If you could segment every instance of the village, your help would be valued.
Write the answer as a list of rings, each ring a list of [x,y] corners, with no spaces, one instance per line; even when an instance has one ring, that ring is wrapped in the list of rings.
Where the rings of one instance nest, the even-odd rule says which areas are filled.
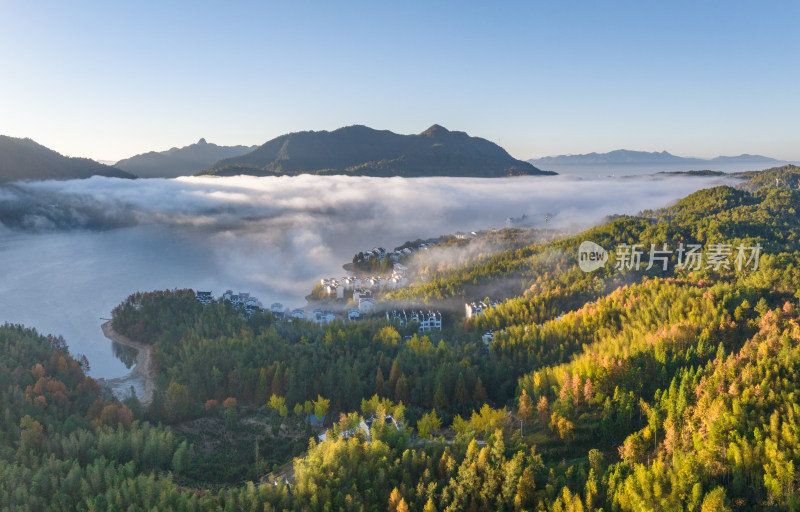
[[[315,323],[321,327],[339,320],[346,322],[355,322],[367,317],[385,317],[388,324],[400,327],[416,325],[419,334],[442,330],[442,312],[429,309],[387,309],[379,315],[370,289],[361,289],[361,279],[342,278],[346,285],[335,284],[335,289],[329,280],[324,280],[338,293],[347,286],[359,287],[351,289],[353,300],[357,301],[358,307],[347,308],[344,314],[325,309],[314,308],[309,316],[304,308],[285,309],[283,304],[278,302],[272,303],[268,309],[254,296],[247,292],[234,293],[227,289],[220,297],[215,299],[212,291],[196,291],[196,300],[205,305],[216,303],[229,302],[233,307],[241,310],[243,315],[249,317],[256,313],[270,312],[276,320],[290,322],[303,320]],[[481,301],[474,301],[465,304],[465,320],[481,315],[487,310],[496,308],[500,302],[487,298]],[[490,330],[482,335],[483,342],[488,346],[494,339],[494,331]]]
[[[304,321],[313,322],[321,327],[337,321],[356,322],[368,318],[384,317],[387,323],[399,328],[415,325],[419,334],[443,331],[443,312],[427,308],[396,308],[380,302],[380,298],[387,293],[409,285],[410,281],[409,269],[403,262],[419,251],[425,251],[438,244],[434,241],[408,242],[390,253],[380,246],[356,253],[351,264],[344,265],[352,274],[338,278],[334,277],[322,278],[307,298],[308,302],[304,308],[285,308],[281,302],[274,302],[267,308],[254,296],[247,292],[234,293],[229,289],[216,299],[211,291],[196,291],[196,299],[203,304],[229,302],[233,307],[241,310],[244,316],[249,317],[256,313],[270,312],[276,320],[284,322]],[[481,315],[488,309],[496,308],[500,303],[496,300],[486,298],[464,304],[465,320]],[[494,330],[482,334],[483,343],[488,346],[494,339]],[[454,236],[459,239],[476,237],[476,232],[466,233],[459,232]],[[364,269],[383,269],[383,273],[371,274]]]

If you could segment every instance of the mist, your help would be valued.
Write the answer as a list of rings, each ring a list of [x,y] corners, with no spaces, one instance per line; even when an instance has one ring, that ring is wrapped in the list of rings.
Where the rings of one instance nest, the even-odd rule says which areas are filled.
[[[452,233],[505,227],[505,219],[526,214],[535,221],[551,213],[548,227],[573,231],[594,225],[610,214],[629,214],[666,205],[699,189],[719,184],[719,178],[683,177],[645,177],[629,178],[521,177],[497,179],[425,178],[408,179],[331,176],[292,177],[181,178],[173,180],[125,180],[96,177],[85,180],[16,183],[0,186],[0,266],[5,274],[0,282],[0,322],[23,323],[44,333],[63,334],[72,352],[88,355],[94,377],[119,377],[127,370],[113,355],[110,342],[103,337],[100,326],[113,307],[133,292],[172,288],[211,290],[217,297],[227,289],[252,292],[266,306],[277,301],[288,307],[304,306],[304,297],[321,277],[340,277],[346,272],[340,267],[361,250],[381,246],[390,250],[406,241]]]

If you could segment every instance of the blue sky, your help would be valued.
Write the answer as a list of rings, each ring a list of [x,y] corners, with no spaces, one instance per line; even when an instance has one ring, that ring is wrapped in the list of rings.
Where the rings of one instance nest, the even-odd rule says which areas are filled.
[[[191,144],[201,137],[219,144],[259,144],[289,131],[332,129],[357,123],[401,133],[419,133],[434,123],[493,140],[518,158],[619,149],[667,151],[684,156],[712,157],[721,154],[757,153],[789,160],[800,160],[800,38],[795,30],[800,20],[800,2],[595,2],[333,2],[117,2],[0,0],[0,134],[31,138],[64,154],[114,161],[141,152]]]

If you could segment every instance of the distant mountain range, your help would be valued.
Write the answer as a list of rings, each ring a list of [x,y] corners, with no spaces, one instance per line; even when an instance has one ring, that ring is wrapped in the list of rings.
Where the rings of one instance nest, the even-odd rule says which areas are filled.
[[[95,175],[125,178],[171,178],[192,174],[226,176],[242,174],[260,176],[311,174],[337,174],[386,177],[391,176],[415,177],[434,176],[469,177],[495,177],[521,175],[547,175],[556,173],[539,167],[571,172],[569,166],[638,165],[690,165],[698,169],[739,165],[773,166],[784,162],[760,155],[721,156],[711,159],[678,157],[667,152],[650,152],[619,150],[603,153],[552,156],[524,161],[513,158],[501,147],[487,140],[461,132],[448,130],[436,124],[419,134],[403,135],[359,125],[350,126],[331,131],[308,131],[286,134],[271,140],[260,146],[220,146],[208,143],[203,139],[189,146],[158,152],[149,152],[119,161],[113,167],[90,159],[66,157],[31,140],[0,135],[0,181],[63,179],[86,178]]]
[[[197,143],[180,148],[172,148],[165,151],[144,153],[116,162],[115,167],[131,173],[143,178],[174,178],[180,176],[194,175],[220,160],[237,156],[250,152],[258,146],[220,146],[208,142],[202,137]]]
[[[137,176],[113,167],[99,163],[91,159],[66,157],[31,140],[0,135],[0,182],[26,180],[53,180],[86,178],[95,175],[133,179]]]
[[[499,146],[482,138],[472,137],[463,132],[450,131],[436,124],[418,135],[403,135],[384,130],[376,130],[365,126],[355,125],[331,131],[308,131],[286,134],[271,140],[249,153],[217,162],[204,170],[202,174],[224,176],[243,174],[261,176],[312,174],[338,174],[368,176],[398,176],[411,177],[434,176],[487,177],[556,174],[540,170],[530,163],[515,159]]]
[[[675,156],[665,151],[659,152],[650,152],[623,150],[617,150],[606,153],[591,153],[587,154],[551,156],[528,160],[530,164],[543,166],[552,165],[593,165],[616,164],[692,164],[715,163],[747,163],[771,165],[782,161],[758,155],[743,154],[738,156],[721,156],[711,159],[705,159]]]

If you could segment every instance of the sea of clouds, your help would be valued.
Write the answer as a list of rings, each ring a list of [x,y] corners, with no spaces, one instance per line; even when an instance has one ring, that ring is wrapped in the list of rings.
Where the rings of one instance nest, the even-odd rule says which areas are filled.
[[[526,214],[541,225],[545,213],[551,214],[548,227],[574,231],[596,224],[609,214],[630,214],[671,203],[694,191],[721,183],[718,178],[665,176],[625,178],[525,177],[494,179],[436,178],[381,178],[330,176],[300,176],[296,177],[181,178],[173,180],[125,180],[97,177],[85,180],[12,183],[0,186],[0,322],[24,323],[44,332],[64,335],[73,352],[87,354],[95,377],[114,377],[126,372],[100,331],[101,318],[107,318],[112,308],[133,292],[174,287],[212,290],[218,296],[227,289],[252,292],[266,305],[278,300],[288,307],[303,306],[305,296],[320,278],[343,276],[342,264],[351,260],[354,253],[377,246],[390,250],[406,241],[452,233],[505,227],[506,219]]]

